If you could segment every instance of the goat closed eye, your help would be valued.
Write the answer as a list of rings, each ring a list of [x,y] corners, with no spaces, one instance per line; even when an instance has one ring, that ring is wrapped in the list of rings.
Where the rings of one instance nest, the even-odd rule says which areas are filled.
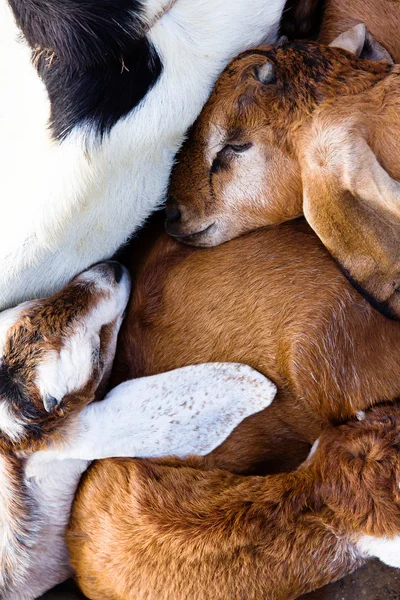
[[[228,144],[224,146],[223,151],[231,150],[236,153],[239,154],[247,151],[252,145],[251,141],[247,143],[234,143]]]
[[[235,155],[242,154],[250,148],[253,144],[251,142],[247,143],[236,143],[226,144],[218,153],[216,157],[215,157],[211,166],[211,173],[213,174],[222,171],[227,168],[230,164]]]

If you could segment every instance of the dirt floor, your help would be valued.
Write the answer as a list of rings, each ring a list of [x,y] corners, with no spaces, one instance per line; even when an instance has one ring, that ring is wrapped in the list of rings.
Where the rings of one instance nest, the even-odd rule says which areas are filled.
[[[301,600],[400,600],[400,570],[390,569],[378,561],[370,561],[366,566],[360,569],[355,573],[314,593],[303,596]],[[51,592],[44,595],[41,600],[83,600],[84,597],[77,591],[73,584],[68,583]]]

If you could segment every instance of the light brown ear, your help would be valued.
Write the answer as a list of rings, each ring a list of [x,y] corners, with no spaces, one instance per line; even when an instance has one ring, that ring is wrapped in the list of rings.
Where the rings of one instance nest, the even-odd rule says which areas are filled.
[[[341,48],[350,52],[354,54],[358,57],[361,53],[364,46],[367,34],[366,26],[362,23],[361,23],[348,30],[341,34],[334,40],[329,44],[332,47],[336,47]]]
[[[304,202],[303,207],[305,217],[326,247],[355,285],[377,308],[389,316],[400,318],[400,183],[389,176],[379,163],[373,152],[361,135],[347,129],[342,125],[329,128],[326,124],[318,131],[314,131],[302,152],[300,161],[302,173]]]
[[[394,62],[390,54],[367,29],[363,23],[358,24],[340,35],[333,41],[329,45],[332,47],[337,47],[348,51],[354,54],[358,57],[373,61],[385,61],[391,64]]]

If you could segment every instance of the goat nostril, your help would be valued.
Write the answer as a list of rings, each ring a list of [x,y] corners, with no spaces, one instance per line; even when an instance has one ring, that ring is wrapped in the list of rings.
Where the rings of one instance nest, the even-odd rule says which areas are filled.
[[[180,220],[181,216],[181,212],[179,208],[176,204],[171,204],[167,203],[165,208],[166,216],[168,221],[176,221]]]
[[[113,269],[114,276],[116,283],[120,283],[121,280],[123,276],[124,270],[122,266],[119,262],[113,261],[108,261],[108,265]]]

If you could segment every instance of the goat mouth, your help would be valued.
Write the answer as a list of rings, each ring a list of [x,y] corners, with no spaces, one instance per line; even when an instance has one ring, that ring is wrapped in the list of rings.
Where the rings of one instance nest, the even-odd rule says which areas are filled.
[[[168,220],[166,223],[166,229],[167,233],[176,239],[184,243],[190,244],[197,245],[201,238],[206,235],[212,233],[215,229],[215,222],[209,225],[203,229],[199,231],[188,233],[179,233],[170,231],[168,227]]]

